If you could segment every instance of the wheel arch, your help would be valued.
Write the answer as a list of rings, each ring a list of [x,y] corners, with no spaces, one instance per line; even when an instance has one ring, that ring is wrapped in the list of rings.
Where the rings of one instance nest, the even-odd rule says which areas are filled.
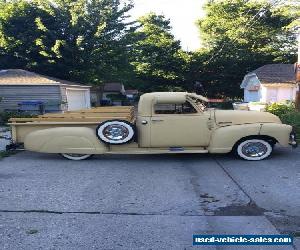
[[[259,139],[264,140],[268,142],[273,146],[277,143],[278,143],[278,140],[275,138],[271,136],[265,135],[248,135],[250,136],[246,136],[241,138],[237,141],[235,143],[232,148],[232,152],[234,152],[239,144],[244,141],[252,139]]]

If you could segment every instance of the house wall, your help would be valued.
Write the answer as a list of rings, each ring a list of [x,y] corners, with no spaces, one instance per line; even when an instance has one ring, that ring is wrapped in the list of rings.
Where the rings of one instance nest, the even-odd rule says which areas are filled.
[[[294,85],[289,84],[291,85],[285,84],[287,85],[279,84],[268,84],[270,85],[261,84],[257,76],[252,74],[252,75],[246,75],[241,86],[244,88],[244,101],[247,102],[279,102],[287,100],[295,100],[296,96],[297,87]],[[254,86],[258,86],[258,89],[254,91]]]
[[[19,108],[18,103],[25,101],[31,101],[35,100],[48,102],[48,101],[60,103],[61,101],[60,86],[50,86],[40,85],[36,86],[26,85],[0,85],[0,97],[2,97],[2,101],[0,101],[0,110],[18,110]]]
[[[288,86],[284,87],[280,86],[281,87],[273,86],[266,86],[266,91],[265,102],[279,102],[287,100],[295,100],[297,88],[295,87]]]

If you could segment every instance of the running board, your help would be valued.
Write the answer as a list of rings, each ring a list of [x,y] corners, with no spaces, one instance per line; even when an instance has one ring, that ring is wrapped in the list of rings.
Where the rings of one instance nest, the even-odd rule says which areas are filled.
[[[145,148],[128,148],[128,150],[116,150],[105,152],[105,154],[179,154],[186,153],[199,154],[203,154],[208,153],[208,150],[203,148],[187,149],[179,147],[170,147],[172,148],[165,149]]]

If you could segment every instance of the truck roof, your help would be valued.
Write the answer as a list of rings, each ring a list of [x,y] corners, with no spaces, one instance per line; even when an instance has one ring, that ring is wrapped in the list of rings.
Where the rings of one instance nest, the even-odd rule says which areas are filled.
[[[153,93],[149,93],[143,94],[140,98],[140,100],[138,106],[138,114],[142,116],[146,116],[151,115],[153,103],[166,103],[170,104],[174,103],[178,104],[179,103],[184,103],[186,100],[187,92],[151,92]]]

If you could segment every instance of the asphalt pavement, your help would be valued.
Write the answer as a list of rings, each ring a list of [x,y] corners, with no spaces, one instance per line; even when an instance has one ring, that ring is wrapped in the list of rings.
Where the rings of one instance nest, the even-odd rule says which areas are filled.
[[[57,155],[22,152],[0,160],[0,249],[176,249],[300,249],[300,241],[296,236],[293,247],[273,247],[200,247],[192,246],[192,234],[292,234],[300,237],[300,149],[276,148],[273,156],[268,160],[257,162],[239,160],[227,155],[131,155],[97,156],[89,160],[78,162],[66,160]]]

